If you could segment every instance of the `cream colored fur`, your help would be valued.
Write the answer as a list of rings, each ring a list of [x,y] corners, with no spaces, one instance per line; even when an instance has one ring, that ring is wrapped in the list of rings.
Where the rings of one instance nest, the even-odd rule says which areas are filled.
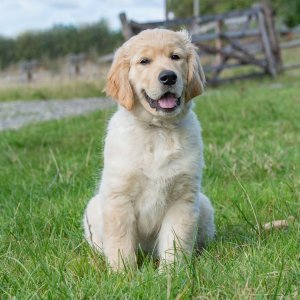
[[[199,59],[187,33],[183,31],[177,32],[159,29],[145,31],[127,41],[117,52],[107,79],[106,92],[120,103],[119,108],[110,121],[105,142],[104,159],[104,167],[99,189],[94,197],[89,201],[84,216],[84,224],[85,236],[89,243],[104,254],[113,269],[121,269],[127,264],[133,268],[136,264],[136,250],[140,247],[146,251],[159,255],[162,265],[172,262],[184,252],[190,254],[195,244],[199,248],[215,235],[214,212],[209,200],[201,191],[202,169],[204,165],[203,148],[200,125],[192,109],[192,98],[202,93],[205,79]],[[158,100],[165,92],[170,92],[180,99],[180,104],[172,113],[151,108],[145,97],[145,92],[153,99]],[[157,79],[162,70],[172,70],[177,76],[176,84],[169,86],[164,85]],[[146,58],[150,63],[144,64],[140,62]],[[173,60],[175,53],[179,58]]]

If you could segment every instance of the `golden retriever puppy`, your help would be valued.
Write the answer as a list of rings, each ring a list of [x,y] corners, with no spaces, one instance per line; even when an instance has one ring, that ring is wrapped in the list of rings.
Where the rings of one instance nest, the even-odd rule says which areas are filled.
[[[192,110],[192,98],[202,93],[205,79],[195,47],[185,31],[175,32],[162,29],[144,30],[129,40],[117,51],[107,79],[106,93],[118,101],[119,107],[109,122],[104,151],[104,167],[99,189],[87,206],[84,217],[85,236],[89,243],[104,254],[113,269],[121,269],[127,265],[132,267],[136,266],[136,250],[140,248],[159,255],[161,266],[174,262],[174,258],[180,258],[183,253],[191,253],[194,245],[200,247],[215,234],[214,212],[209,200],[201,191],[202,169],[204,165],[203,148],[200,125],[195,114]]]

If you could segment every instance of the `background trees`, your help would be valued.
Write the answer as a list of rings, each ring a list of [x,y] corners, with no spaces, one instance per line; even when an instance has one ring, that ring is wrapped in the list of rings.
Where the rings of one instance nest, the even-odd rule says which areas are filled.
[[[122,41],[121,33],[110,30],[106,22],[102,20],[94,24],[83,26],[63,25],[55,26],[49,30],[23,33],[14,39],[10,38],[0,37],[0,68],[2,69],[13,63],[18,62],[23,60],[36,59],[40,60],[57,58],[71,53],[76,54],[80,53],[102,55],[112,52]],[[248,8],[259,0],[200,0],[200,15],[219,13],[236,9]],[[300,23],[300,0],[269,0],[269,2],[275,10],[279,18],[287,25],[291,27],[295,26]],[[177,17],[187,17],[193,15],[193,0],[167,0],[167,8]]]
[[[219,13],[237,9],[249,8],[254,4],[259,2],[259,0],[213,0],[215,1],[207,0],[200,0],[200,11],[201,15]],[[300,22],[300,0],[266,0],[262,2],[269,3],[275,10],[277,15],[280,16],[285,24],[291,27],[298,25]],[[176,17],[185,17],[193,15],[193,0],[167,0],[168,11],[172,11]]]
[[[121,43],[122,39],[121,33],[110,30],[104,19],[95,24],[78,27],[67,25],[63,25],[55,26],[51,29],[45,31],[35,32],[26,32],[20,35],[16,39],[0,37],[0,68],[6,68],[9,64],[23,60],[38,59],[51,59],[67,55],[71,53],[76,54],[80,53],[91,54],[95,53],[99,55],[108,53],[112,51]]]

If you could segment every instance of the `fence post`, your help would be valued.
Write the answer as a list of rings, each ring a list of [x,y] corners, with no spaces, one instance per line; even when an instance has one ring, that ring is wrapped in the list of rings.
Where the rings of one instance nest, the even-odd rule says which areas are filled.
[[[223,44],[221,36],[222,32],[223,22],[222,20],[217,20],[215,24],[215,29],[217,36],[215,43],[216,47],[216,49],[221,50],[223,46]],[[222,63],[223,59],[223,55],[221,53],[217,53],[216,56],[216,65],[220,65]]]
[[[85,54],[81,54],[83,53],[79,54],[70,54],[68,58],[69,62],[70,70],[69,68],[69,72],[70,74],[74,73],[77,77],[78,76],[81,74],[81,69],[82,65],[84,62],[86,58]]]
[[[28,82],[31,82],[33,79],[33,74],[38,64],[37,60],[26,60],[20,63],[20,69],[21,73],[25,74],[27,83]]]
[[[283,66],[280,47],[279,42],[276,31],[274,17],[274,13],[272,9],[269,5],[265,4],[264,3],[261,7],[264,14],[266,23],[266,27],[270,41],[271,50],[273,54],[275,61],[275,67],[277,72],[279,72],[283,71]]]
[[[128,23],[126,15],[123,11],[123,13],[120,13],[119,16],[122,26],[122,31],[123,35],[126,40],[130,39],[134,34],[131,27],[129,21]]]
[[[266,70],[270,75],[274,77],[276,74],[276,68],[275,61],[272,50],[271,49],[271,45],[270,38],[269,38],[266,26],[265,17],[261,5],[255,5],[255,7],[259,8],[257,15],[258,19],[259,29],[261,34],[262,42],[264,50],[266,56],[267,66]]]

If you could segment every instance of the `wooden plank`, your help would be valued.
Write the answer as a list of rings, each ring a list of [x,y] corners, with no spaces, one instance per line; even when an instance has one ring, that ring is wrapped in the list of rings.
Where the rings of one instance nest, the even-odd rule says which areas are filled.
[[[263,14],[264,12],[265,19],[265,23],[270,43],[271,50],[273,54],[275,62],[275,65],[276,71],[280,72],[282,69],[282,60],[281,51],[277,34],[275,26],[274,16],[271,7],[266,4],[262,4],[261,7]]]
[[[109,53],[111,54],[104,55],[98,58],[98,62],[101,63],[108,63],[112,62],[114,57],[114,53]]]
[[[218,53],[222,54],[224,58],[227,57],[231,58],[236,59],[242,63],[245,64],[252,64],[257,66],[261,68],[265,68],[267,66],[265,65],[263,66],[261,62],[250,59],[249,58],[245,56],[241,56],[241,55],[231,50],[226,51],[223,49],[218,49],[215,47],[210,46],[206,44],[200,43],[198,43],[197,46],[201,49],[209,53],[214,54],[218,54]]]
[[[286,49],[298,47],[300,46],[300,40],[294,40],[292,41],[280,43],[280,48],[282,49]]]
[[[265,25],[265,22],[263,13],[260,11],[258,11],[258,18],[261,35],[262,40],[265,52],[266,58],[268,63],[267,70],[270,75],[274,77],[276,74],[275,62],[274,59],[273,54],[271,50],[270,44],[270,40],[269,40]]]
[[[196,18],[192,17],[188,18],[181,18],[165,21],[150,22],[140,23],[134,21],[130,21],[131,25],[142,30],[144,29],[151,28],[162,27],[167,28],[185,25],[191,26],[195,21],[198,25],[201,25],[210,22],[217,21],[221,21],[227,19],[239,17],[244,16],[249,16],[257,13],[258,9],[256,8],[250,8],[252,9],[242,10],[238,10],[220,14],[212,15],[207,15],[200,17]]]
[[[164,0],[165,14],[165,20],[167,21],[169,18],[168,3],[167,4],[168,0]]]
[[[247,29],[249,30],[245,30],[236,32],[226,32],[227,35],[232,38],[242,38],[247,37],[260,36],[260,31],[256,29]],[[168,21],[164,22],[165,26],[156,26],[150,27],[146,24],[139,24],[133,21],[130,21],[129,26],[130,24],[132,34],[134,34],[134,32],[138,33],[138,31],[146,30],[146,29],[159,27],[168,28],[169,28],[168,24],[172,21]],[[202,41],[207,41],[214,40],[220,38],[220,37],[219,33],[212,33],[208,34],[192,34],[192,40],[193,42]]]
[[[237,10],[224,13],[220,14],[203,16],[198,19],[198,24],[200,25],[208,22],[215,21],[221,21],[227,19],[235,18],[245,16],[249,16],[257,13],[259,9],[255,8],[250,8],[252,9],[242,10]]]
[[[224,64],[223,67],[224,71],[226,69],[231,69],[243,66],[246,66],[239,63],[226,63],[228,64]],[[204,65],[203,68],[204,72],[208,72],[208,73],[212,71],[216,70],[220,67],[218,66],[208,65]]]
[[[223,22],[221,21],[217,21],[215,24],[215,31],[218,36],[218,37],[215,41],[215,45],[217,49],[221,49],[223,48],[222,37],[221,35],[222,33]],[[221,64],[223,59],[222,60],[222,56],[219,52],[219,54],[216,54],[216,62],[217,64]]]
[[[242,38],[247,37],[260,36],[260,31],[256,29],[249,29],[249,30],[234,32],[227,32],[223,33],[225,34],[230,38]],[[192,40],[194,43],[213,40],[220,38],[220,33],[212,33],[210,34],[198,34],[192,35]]]
[[[203,16],[201,17],[197,20],[199,25],[204,24],[208,22],[217,21],[223,21],[227,19],[235,18],[244,16],[246,17],[257,13],[258,9],[256,8],[250,8],[252,9],[243,10],[239,10],[228,12],[222,14],[210,15]]]
[[[260,77],[265,76],[265,73],[263,72],[256,72],[248,74],[247,74],[235,76],[228,77],[226,78],[222,78],[214,80],[207,78],[207,83],[212,85],[216,85],[222,83],[229,83],[238,80],[247,79],[251,79]]]
[[[193,0],[193,16],[195,17],[199,17],[200,11],[200,7],[199,0]]]
[[[264,49],[261,43],[249,44],[248,43],[244,44],[242,42],[241,46],[246,49],[246,51],[250,54],[254,54],[261,53],[265,50]],[[231,47],[229,46],[225,46],[223,49],[227,51],[227,48]]]
[[[299,63],[289,64],[287,64],[283,65],[283,68],[284,70],[289,69],[300,68],[300,61]]]
[[[240,27],[246,23],[247,23],[249,18],[251,18],[252,15],[248,16],[244,16],[232,18],[224,20],[224,24],[227,25],[231,26],[234,25],[239,25],[239,27]]]
[[[228,69],[232,69],[236,68],[243,67],[247,66],[249,64],[244,64],[240,62],[236,63],[228,63],[223,65],[222,67],[222,71]],[[219,68],[219,66],[205,65],[204,64],[203,68],[205,72],[210,72],[215,70]],[[265,59],[261,59],[260,61],[261,63],[265,63]]]
[[[130,23],[127,20],[126,14],[123,12],[119,14],[119,16],[122,26],[122,32],[125,39],[126,40],[130,39],[134,34],[131,27]]]
[[[242,45],[247,49],[247,51],[252,54],[262,53],[264,50],[263,46],[259,41],[258,43],[254,43]]]

